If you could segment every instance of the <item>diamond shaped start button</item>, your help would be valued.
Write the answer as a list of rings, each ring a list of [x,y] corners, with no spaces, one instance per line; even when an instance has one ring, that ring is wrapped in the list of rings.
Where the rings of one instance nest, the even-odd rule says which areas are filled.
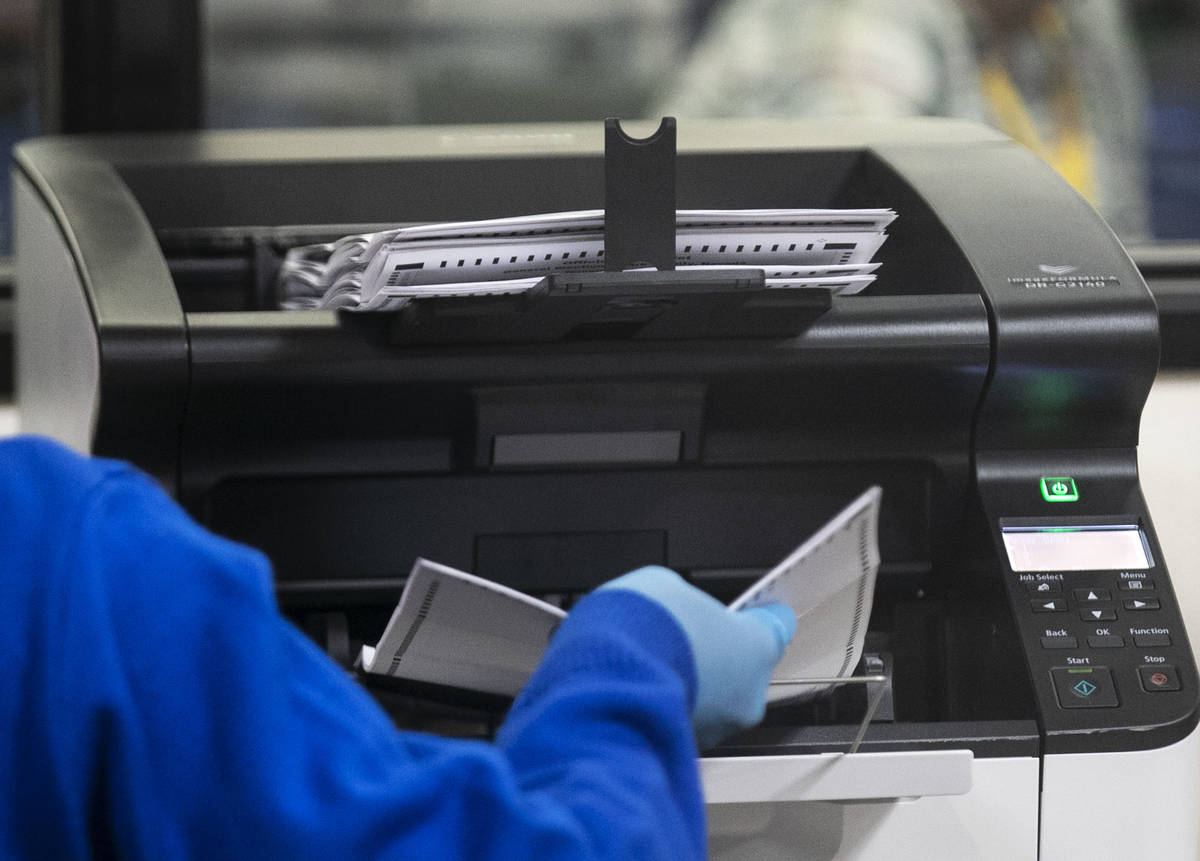
[[[1120,706],[1110,670],[1103,666],[1092,665],[1088,666],[1057,667],[1050,670],[1059,706],[1064,709],[1089,708],[1111,708]]]

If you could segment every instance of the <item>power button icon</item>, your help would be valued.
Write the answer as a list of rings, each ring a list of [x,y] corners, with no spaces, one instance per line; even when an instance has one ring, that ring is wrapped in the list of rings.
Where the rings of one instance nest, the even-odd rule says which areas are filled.
[[[1077,502],[1079,498],[1077,487],[1073,478],[1066,476],[1058,476],[1056,477],[1042,477],[1040,483],[1041,492],[1043,499],[1049,502]]]

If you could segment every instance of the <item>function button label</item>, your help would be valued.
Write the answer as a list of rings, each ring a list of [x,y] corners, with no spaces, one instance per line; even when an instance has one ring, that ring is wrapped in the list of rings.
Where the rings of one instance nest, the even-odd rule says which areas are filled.
[[[1033,611],[1038,613],[1061,612],[1066,612],[1068,608],[1066,600],[1059,598],[1053,599],[1034,599],[1031,603],[1031,607]]]
[[[1111,675],[1106,667],[1068,668],[1055,668],[1050,671],[1056,694],[1060,707],[1065,709],[1078,708],[1108,708],[1117,707],[1119,703]]]
[[[1119,589],[1126,591],[1138,591],[1153,590],[1155,587],[1153,580],[1145,579],[1123,579],[1118,582]]]
[[[1138,672],[1142,687],[1146,692],[1169,691],[1177,691],[1181,689],[1181,685],[1178,673],[1174,666],[1163,664],[1139,667]]]
[[[1126,610],[1141,611],[1157,610],[1161,608],[1161,604],[1159,599],[1154,597],[1145,597],[1143,598],[1128,598],[1123,600],[1123,605]]]
[[[1077,601],[1082,602],[1098,602],[1102,601],[1106,602],[1111,600],[1111,594],[1110,590],[1102,588],[1081,588],[1074,590],[1074,594]]]

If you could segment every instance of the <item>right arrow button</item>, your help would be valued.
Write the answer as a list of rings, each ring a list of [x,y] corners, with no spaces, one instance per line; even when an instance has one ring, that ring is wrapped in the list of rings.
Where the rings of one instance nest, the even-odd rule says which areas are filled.
[[[1123,601],[1123,605],[1126,610],[1139,611],[1157,610],[1161,608],[1160,600],[1155,597],[1147,597],[1143,598],[1128,598]]]

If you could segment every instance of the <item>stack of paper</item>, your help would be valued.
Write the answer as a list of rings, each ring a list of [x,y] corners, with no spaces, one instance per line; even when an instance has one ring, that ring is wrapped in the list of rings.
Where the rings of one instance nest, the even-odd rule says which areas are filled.
[[[410,226],[375,233],[346,236],[336,242],[292,249],[281,266],[280,281],[283,308],[322,309],[394,310],[416,296],[509,293],[527,290],[547,275],[600,271],[604,269],[603,210],[593,210],[481,221]],[[837,210],[766,209],[762,210],[681,210],[677,213],[676,267],[762,268],[768,287],[787,289],[819,287],[846,294],[859,292],[875,279],[873,257],[886,238],[885,230],[896,214],[890,209]]]
[[[559,608],[493,582],[420,558],[412,569],[399,602],[377,646],[363,646],[358,664],[366,672],[515,697],[533,672],[564,612]],[[797,614],[797,632],[776,669],[768,701],[812,697],[832,686],[795,684],[796,680],[847,676],[855,667],[861,655],[871,609],[879,558],[877,535],[881,490],[872,486],[729,606],[730,612],[774,602],[786,603]]]

